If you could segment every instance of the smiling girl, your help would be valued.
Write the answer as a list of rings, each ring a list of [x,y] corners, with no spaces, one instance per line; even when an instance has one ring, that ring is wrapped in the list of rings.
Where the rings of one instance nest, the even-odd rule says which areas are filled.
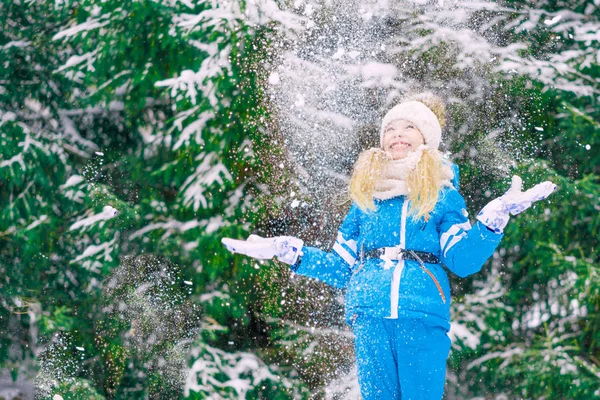
[[[446,363],[450,347],[450,287],[446,269],[461,277],[476,273],[493,253],[501,240],[510,214],[518,214],[554,191],[557,187],[550,182],[542,183],[525,192],[521,192],[521,179],[515,176],[510,191],[488,204],[478,215],[474,226],[469,221],[465,202],[458,190],[458,170],[438,151],[444,119],[444,104],[439,98],[430,94],[421,94],[396,105],[383,118],[380,131],[380,147],[364,151],[356,162],[348,190],[353,203],[339,230],[335,244],[330,252],[304,245],[302,240],[294,237],[259,238],[253,235],[246,242],[224,238],[223,242],[230,251],[261,259],[276,257],[281,261],[289,264],[296,273],[317,279],[338,288],[345,288],[346,320],[354,331],[359,383],[363,399],[432,399],[439,400],[443,397]]]

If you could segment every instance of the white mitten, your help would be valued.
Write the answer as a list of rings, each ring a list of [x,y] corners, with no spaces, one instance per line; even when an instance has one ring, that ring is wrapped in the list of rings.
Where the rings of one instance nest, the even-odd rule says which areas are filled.
[[[277,248],[275,244],[275,238],[265,238],[255,235],[250,235],[247,240],[239,240],[228,238],[222,238],[221,242],[230,252],[235,253],[243,254],[259,260],[273,258],[277,253]]]
[[[303,241],[297,238],[288,236],[283,236],[271,238],[265,238],[255,235],[250,235],[247,240],[237,240],[223,237],[222,242],[229,251],[233,253],[237,253],[246,255],[256,259],[270,259],[276,256],[279,261],[292,265],[295,264],[302,252]]]
[[[510,216],[509,214],[516,215],[522,212],[531,206],[536,201],[544,199],[556,190],[556,185],[550,181],[546,181],[536,185],[523,193],[522,188],[522,179],[515,175],[512,179],[511,188],[502,196],[488,203],[480,212],[477,216],[478,220],[497,233],[501,233],[507,224]]]

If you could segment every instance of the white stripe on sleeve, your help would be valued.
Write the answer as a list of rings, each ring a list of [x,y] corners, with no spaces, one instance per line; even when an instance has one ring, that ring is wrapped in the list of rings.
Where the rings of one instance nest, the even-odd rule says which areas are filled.
[[[452,247],[466,236],[466,232],[462,232],[461,234],[454,237],[453,238],[448,244],[446,248],[446,249],[443,250],[444,257],[448,256],[447,255],[447,253]]]
[[[352,267],[356,261],[356,258],[351,255],[346,248],[345,248],[338,242],[336,242],[333,247],[332,250],[338,254],[342,259],[348,263],[350,267]]]
[[[443,250],[446,246],[447,243],[451,236],[457,235],[461,230],[466,231],[470,230],[471,229],[471,225],[469,221],[467,220],[466,222],[453,225],[444,233],[441,235],[440,240],[440,248]]]
[[[356,254],[357,252],[357,241],[352,239],[347,240],[343,238],[343,233],[338,231],[337,240],[340,244],[345,245]]]

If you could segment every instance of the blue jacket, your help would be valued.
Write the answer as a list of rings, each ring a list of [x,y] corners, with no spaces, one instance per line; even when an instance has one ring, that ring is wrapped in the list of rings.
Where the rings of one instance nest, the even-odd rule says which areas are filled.
[[[347,288],[345,297],[346,319],[350,325],[359,313],[364,313],[377,317],[397,318],[402,315],[427,317],[448,329],[450,318],[450,287],[446,270],[442,265],[425,263],[423,269],[417,261],[405,260],[386,262],[379,258],[368,258],[361,262],[360,252],[384,247],[401,246],[402,248],[432,253],[438,257],[446,268],[462,278],[479,271],[487,259],[493,254],[503,235],[494,233],[478,221],[472,227],[469,222],[464,199],[456,189],[452,187],[441,190],[439,199],[427,222],[422,218],[416,221],[408,213],[408,202],[403,196],[381,201],[375,199],[376,211],[366,212],[353,203],[339,230],[337,239],[330,253],[317,248],[304,246],[301,261],[292,268],[296,273],[317,279],[337,288]]]

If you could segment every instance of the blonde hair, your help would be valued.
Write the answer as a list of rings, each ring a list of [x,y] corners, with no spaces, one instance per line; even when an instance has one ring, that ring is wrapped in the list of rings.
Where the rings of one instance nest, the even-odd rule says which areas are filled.
[[[382,175],[387,165],[391,159],[389,155],[381,149],[376,148],[372,148],[362,152],[359,156],[355,164],[353,172],[350,180],[349,191],[350,196],[355,203],[363,210],[375,210],[375,206],[373,196],[376,182]]]
[[[438,200],[443,178],[443,164],[442,157],[437,149],[424,149],[415,169],[410,172],[407,178],[408,198],[410,205],[409,214],[416,220],[421,218],[428,219]],[[376,183],[383,175],[391,158],[388,154],[381,149],[372,148],[361,153],[354,167],[349,186],[349,193],[352,200],[363,210],[376,210],[373,197]],[[407,100],[420,101],[433,111],[439,121],[441,126],[445,126],[445,107],[442,99],[430,93],[422,93],[408,97]]]

